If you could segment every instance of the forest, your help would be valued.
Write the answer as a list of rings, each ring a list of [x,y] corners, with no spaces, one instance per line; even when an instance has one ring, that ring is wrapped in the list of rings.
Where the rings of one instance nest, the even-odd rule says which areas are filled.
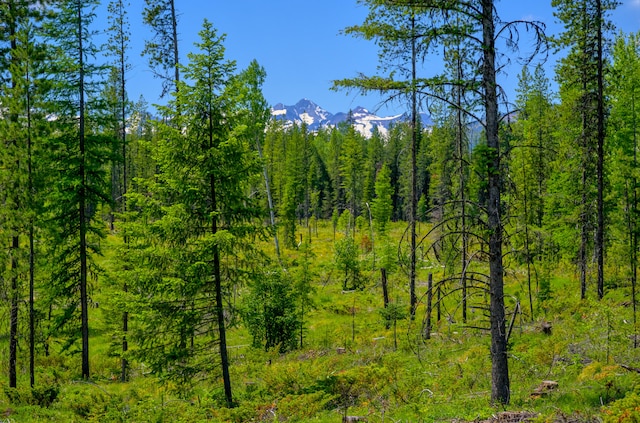
[[[344,29],[344,35],[365,39],[379,47],[379,74],[350,76],[332,82],[336,91],[375,93],[406,108],[408,120],[366,137],[347,122],[313,131],[305,125],[274,120],[262,90],[268,72],[256,60],[243,70],[225,53],[225,37],[205,18],[194,46],[180,44],[179,1],[143,0],[144,58],[163,88],[159,99],[128,98],[132,35],[128,0],[109,0],[107,28],[96,27],[97,0],[5,0],[0,3],[0,311],[0,422],[85,421],[116,422],[272,422],[436,422],[640,422],[640,338],[637,319],[638,237],[640,233],[638,138],[640,131],[640,34],[619,31],[610,17],[618,4],[615,0],[552,0],[554,15],[564,25],[561,34],[546,34],[544,22],[501,20],[501,2],[490,0],[358,0],[369,11],[365,21]],[[515,98],[508,99],[500,85],[504,64],[517,59],[521,64]],[[547,75],[540,57],[563,51],[553,75]],[[425,62],[438,55],[445,65],[441,73],[429,73]],[[420,112],[428,112],[433,124],[421,123]]]

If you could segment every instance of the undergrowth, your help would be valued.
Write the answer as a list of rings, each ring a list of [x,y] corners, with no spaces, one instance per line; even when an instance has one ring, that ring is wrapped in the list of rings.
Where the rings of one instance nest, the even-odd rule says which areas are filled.
[[[340,275],[333,264],[333,231],[330,222],[320,222],[311,240],[314,278],[311,310],[304,316],[303,347],[280,355],[278,347],[266,351],[251,347],[251,337],[243,326],[232,327],[227,334],[236,407],[227,409],[220,375],[214,374],[188,388],[174,386],[148,371],[144,363],[132,362],[129,382],[118,382],[120,361],[114,354],[108,328],[109,299],[112,287],[98,284],[95,298],[105,305],[90,312],[94,330],[91,341],[94,378],[90,381],[78,381],[77,356],[60,353],[52,343],[50,356],[39,350],[35,388],[28,388],[28,362],[20,361],[19,389],[9,389],[3,380],[0,401],[0,422],[92,421],[109,422],[336,422],[346,415],[366,417],[369,422],[403,422],[472,421],[487,419],[504,411],[529,411],[538,414],[537,421],[579,421],[640,422],[640,374],[632,369],[639,367],[640,349],[633,347],[634,331],[629,287],[610,288],[604,300],[579,300],[579,287],[572,276],[559,270],[552,274],[546,300],[534,302],[532,316],[521,270],[516,269],[507,275],[506,288],[511,307],[518,302],[520,313],[515,315],[509,345],[511,404],[505,408],[490,405],[491,371],[488,333],[480,328],[485,323],[481,310],[472,310],[469,324],[460,322],[458,298],[443,300],[440,321],[436,321],[434,308],[430,340],[422,337],[426,308],[422,302],[413,320],[405,313],[394,313],[392,321],[385,321],[379,271],[373,262],[373,251],[360,251],[362,289],[344,291]],[[400,268],[389,274],[389,299],[400,311],[407,308],[406,276]],[[426,292],[427,273],[442,271],[425,259],[419,267],[418,290]],[[294,268],[300,257],[300,250],[285,250],[282,262]],[[538,395],[534,394],[544,380],[557,382],[557,388]],[[399,240],[405,227],[395,224],[389,237]],[[110,265],[108,252],[102,264],[107,272]],[[7,361],[3,351],[3,371]]]

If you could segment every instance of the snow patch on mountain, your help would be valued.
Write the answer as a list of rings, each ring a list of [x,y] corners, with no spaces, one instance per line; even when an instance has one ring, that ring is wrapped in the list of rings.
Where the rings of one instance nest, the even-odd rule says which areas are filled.
[[[356,130],[366,137],[371,137],[375,128],[383,135],[387,134],[390,126],[395,123],[408,120],[407,114],[400,114],[392,116],[380,117],[364,108],[359,106],[347,113],[341,112],[334,114],[325,110],[309,99],[303,99],[292,106],[286,106],[281,103],[274,106],[271,111],[272,117],[277,120],[283,121],[285,127],[293,125],[294,123],[300,125],[304,122],[309,130],[314,131],[324,127],[334,127],[341,123],[350,119]],[[430,125],[431,121],[428,115],[422,114],[423,124]]]

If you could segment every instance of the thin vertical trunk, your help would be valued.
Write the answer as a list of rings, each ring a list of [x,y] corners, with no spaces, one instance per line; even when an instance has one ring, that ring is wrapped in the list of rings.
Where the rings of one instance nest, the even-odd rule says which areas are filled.
[[[229,368],[229,362],[226,337],[226,331],[222,290],[222,282],[220,256],[219,248],[216,243],[213,248],[213,273],[216,305],[215,303],[216,314],[219,336],[219,349],[223,378],[223,382],[226,402],[228,407],[233,407],[233,400]],[[216,187],[216,178],[212,171],[209,175],[212,217],[211,232],[214,238],[218,231],[218,220],[217,213],[218,209]],[[214,149],[213,129],[212,110],[209,108],[209,148]]]
[[[581,292],[581,300],[586,299],[587,285],[587,258],[588,236],[588,216],[587,209],[588,205],[587,190],[588,177],[587,172],[588,164],[590,160],[589,147],[587,137],[588,137],[587,116],[583,106],[581,111],[582,115],[582,130],[581,139],[583,160],[581,174],[581,188],[582,194],[580,208],[580,219],[581,239],[579,253],[579,272]],[[586,81],[583,81],[583,93],[586,93]]]
[[[176,92],[179,92],[178,84],[180,80],[179,58],[178,43],[177,22],[177,18],[175,6],[175,1],[171,0],[170,2],[172,23],[173,41],[174,68],[175,88]]]
[[[11,238],[10,249],[11,274],[10,299],[10,330],[9,353],[9,385],[12,389],[17,387],[17,357],[18,335],[19,284],[18,283],[18,257],[19,244],[18,225],[15,221],[18,217],[19,205],[17,200],[15,206],[16,215],[14,218],[14,234]],[[11,63],[15,65],[17,61],[15,55],[17,49],[16,30],[15,4],[12,0],[9,4],[10,23],[8,23],[10,40],[11,56]],[[17,124],[17,116],[11,113],[10,118],[13,124]],[[20,191],[17,181],[13,194],[17,196]],[[12,88],[17,88],[17,82],[12,75]],[[19,140],[15,139],[13,142],[17,152],[19,144]],[[16,170],[19,171],[20,162],[16,155]]]
[[[591,162],[591,151],[589,139],[590,134],[589,125],[589,118],[587,110],[587,73],[586,75],[587,63],[586,52],[583,52],[582,63],[582,85],[581,102],[580,106],[582,122],[582,130],[581,137],[583,161],[582,166],[581,185],[582,195],[580,208],[580,217],[581,239],[579,254],[579,266],[581,294],[581,299],[586,299],[587,285],[587,260],[588,238],[589,238],[588,229],[589,219],[588,214],[588,168]],[[586,38],[587,30],[588,32],[586,3],[583,3],[583,33]]]
[[[635,87],[632,93],[633,138],[633,167],[632,190],[630,213],[630,224],[629,233],[630,237],[631,277],[632,299],[633,321],[633,341],[634,348],[638,348],[637,319],[637,303],[636,296],[637,278],[638,234],[637,222],[638,214],[637,204],[638,200],[637,195],[637,180],[635,176],[635,171],[638,167],[637,152],[637,126],[635,100]]]
[[[122,181],[121,198],[122,219],[126,221],[128,180],[127,167],[128,163],[127,156],[126,121],[126,49],[124,19],[124,3],[120,1],[118,10],[120,14],[119,19],[120,29],[119,27],[120,43],[119,51],[120,73],[120,107],[121,105],[120,128],[121,150],[122,156]],[[128,341],[127,337],[128,331],[128,311],[124,310],[122,317],[122,328],[123,332],[122,343],[121,376],[121,381],[126,382],[128,378],[128,362],[126,355],[128,348]],[[128,248],[129,239],[125,227],[123,239],[126,248]],[[124,281],[123,288],[124,293],[128,293],[128,285]]]
[[[427,306],[425,327],[424,338],[429,340],[431,337],[431,327],[432,325],[431,320],[433,297],[433,277],[431,273],[429,273],[428,278],[427,302]]]
[[[35,225],[33,215],[30,215],[29,220],[29,361],[30,387],[35,386],[35,309],[34,305],[35,301]],[[29,206],[33,207],[34,202],[33,199],[34,188],[33,175],[33,169],[31,121],[31,99],[29,66],[27,65],[26,79],[29,87],[26,92],[27,135],[28,182],[28,198]]]
[[[598,87],[597,100],[597,170],[597,218],[596,241],[596,249],[598,269],[597,282],[598,298],[602,299],[604,295],[604,193],[604,141],[605,137],[604,94],[603,51],[603,31],[602,0],[596,0],[597,42],[597,83]]]
[[[77,5],[78,32],[79,88],[79,153],[80,155],[79,176],[81,183],[79,194],[79,206],[80,268],[80,296],[81,318],[82,356],[82,377],[88,380],[90,376],[89,363],[89,341],[88,318],[88,304],[87,281],[88,272],[87,261],[87,219],[86,200],[87,192],[85,144],[85,124],[84,75],[83,26],[82,2],[78,0]]]
[[[632,178],[631,187],[629,185],[629,181],[626,182],[625,187],[625,207],[626,213],[629,256],[629,261],[631,277],[632,300],[633,318],[633,342],[634,348],[637,348],[636,319],[636,309],[635,298],[636,294],[635,289],[636,285],[637,263],[635,224],[635,204],[634,206],[635,196],[635,178]]]
[[[462,235],[461,258],[461,277],[462,299],[462,317],[463,323],[467,323],[467,281],[466,274],[467,262],[468,238],[466,216],[466,180],[465,163],[464,128],[462,106],[462,86],[458,84],[456,87],[456,137],[457,150],[459,165],[459,175],[461,210],[461,231]],[[457,48],[457,78],[459,82],[463,79],[462,71],[462,60],[461,55],[460,46],[458,43]]]
[[[9,358],[9,385],[12,389],[17,387],[17,357],[18,335],[18,312],[19,304],[18,281],[18,261],[17,257],[19,246],[19,237],[15,234],[12,238],[11,247],[11,289],[10,312],[10,327]]]
[[[531,275],[531,259],[530,246],[528,217],[529,215],[528,202],[527,187],[523,185],[523,204],[524,222],[525,236],[524,243],[527,271],[527,284],[529,301],[531,318],[532,322],[534,319],[534,315],[532,294]],[[523,181],[528,181],[525,163],[522,160]]]
[[[383,300],[384,310],[388,310],[389,303],[388,282],[386,270],[385,268],[381,268],[381,279],[383,294]],[[385,325],[386,329],[390,329],[390,319],[387,313],[385,320]]]
[[[492,376],[492,391],[491,398],[494,403],[508,404],[510,400],[510,389],[507,354],[507,346],[505,326],[504,292],[502,250],[502,223],[500,213],[501,203],[500,172],[501,168],[498,127],[498,112],[495,63],[495,36],[493,0],[482,0],[483,52],[483,80],[486,114],[486,128],[487,146],[491,155],[488,173],[488,202],[487,207],[489,232],[490,302]]]
[[[35,318],[34,297],[35,297],[34,290],[35,262],[34,235],[34,226],[33,221],[31,221],[29,231],[29,363],[30,387],[33,388],[35,384]]]
[[[411,128],[412,132],[411,145],[411,183],[410,214],[409,218],[410,222],[410,242],[411,246],[410,255],[410,307],[411,319],[414,320],[417,305],[416,286],[416,208],[417,204],[416,200],[417,178],[417,144],[418,140],[417,103],[417,89],[416,85],[417,77],[417,71],[416,66],[417,58],[415,24],[416,16],[412,14],[411,19],[412,70],[411,113]]]

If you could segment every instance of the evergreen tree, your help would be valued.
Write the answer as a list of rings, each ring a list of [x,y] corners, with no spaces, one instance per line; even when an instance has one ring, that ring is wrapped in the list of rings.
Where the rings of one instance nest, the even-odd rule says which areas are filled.
[[[391,185],[390,174],[389,168],[384,164],[376,176],[375,191],[376,196],[372,201],[371,208],[371,212],[373,216],[375,227],[380,236],[384,236],[387,230],[387,226],[390,222],[393,210],[392,209],[392,195],[393,189]]]
[[[262,146],[264,144],[265,132],[270,116],[270,110],[264,97],[261,92],[261,88],[266,78],[266,71],[255,60],[250,63],[248,68],[244,71],[239,79],[247,89],[243,97],[244,108],[247,112],[246,119],[247,131],[253,142],[255,142],[256,149],[261,160],[263,160],[263,175],[271,226],[273,233],[276,256],[280,259],[280,250],[275,218],[275,213],[273,196],[271,190],[271,184],[267,165],[264,161],[264,156]]]
[[[239,283],[251,274],[251,266],[260,266],[260,258],[252,253],[251,243],[245,240],[256,232],[254,219],[262,216],[262,212],[247,194],[247,190],[256,183],[260,174],[260,160],[249,144],[251,135],[241,123],[243,114],[234,75],[235,63],[225,59],[223,40],[206,19],[196,47],[199,52],[190,54],[188,63],[183,70],[187,82],[180,82],[175,97],[163,112],[169,115],[179,106],[183,111],[172,124],[159,123],[159,137],[156,155],[159,171],[147,184],[144,191],[133,196],[139,204],[140,210],[154,219],[151,228],[138,228],[141,233],[135,244],[149,266],[138,287],[145,308],[141,312],[138,336],[142,344],[141,353],[154,370],[164,373],[187,386],[221,366],[226,404],[233,405],[226,340],[227,310],[224,297],[233,283]],[[211,360],[214,352],[219,352],[218,360]]]
[[[565,26],[565,31],[554,40],[558,48],[570,48],[569,52],[560,62],[557,71],[562,102],[567,104],[566,110],[577,137],[572,141],[578,144],[581,158],[578,165],[581,169],[581,184],[578,191],[581,195],[579,219],[581,241],[578,260],[580,277],[581,297],[586,298],[589,241],[591,228],[595,228],[595,253],[597,260],[597,292],[600,299],[604,294],[604,145],[606,118],[604,89],[605,71],[605,35],[612,25],[606,18],[607,13],[615,8],[618,3],[614,0],[585,0],[577,1],[555,0],[551,3],[557,9],[555,14]],[[592,178],[596,180],[595,191],[591,182]]]
[[[364,163],[363,161],[364,155],[362,137],[355,129],[352,125],[349,125],[346,130],[340,156],[340,177],[345,194],[346,203],[353,219],[360,215],[360,207],[362,203]]]
[[[99,253],[98,241],[103,235],[97,214],[98,206],[109,202],[106,193],[104,165],[109,162],[111,141],[95,132],[101,125],[101,113],[105,107],[100,97],[102,68],[86,60],[95,57],[96,49],[91,41],[93,34],[89,28],[98,2],[94,0],[65,0],[60,2],[54,21],[48,23],[46,28],[56,61],[51,65],[54,78],[54,92],[55,136],[47,141],[50,158],[49,173],[50,194],[46,201],[50,218],[57,225],[50,228],[52,236],[52,276],[50,298],[56,314],[54,329],[64,330],[69,341],[68,348],[81,335],[82,377],[86,379],[90,378],[89,357],[89,277],[100,272],[91,257]]]
[[[162,90],[161,97],[174,90],[179,90],[180,72],[180,67],[178,31],[178,20],[174,0],[145,0],[145,6],[143,10],[143,22],[151,28],[154,34],[152,40],[146,40],[142,55],[148,57],[149,64],[155,75],[162,80]]]
[[[522,252],[520,256],[527,269],[527,287],[529,296],[530,312],[532,320],[534,315],[533,300],[532,277],[536,278],[536,287],[539,287],[539,277],[544,259],[551,260],[551,257],[545,257],[549,236],[543,229],[545,208],[551,170],[552,153],[557,151],[553,126],[558,120],[555,114],[557,108],[553,105],[549,82],[541,65],[537,65],[532,76],[525,66],[519,78],[518,96],[516,103],[518,110],[518,118],[512,126],[515,139],[510,156],[510,166],[512,175],[513,191],[508,193],[512,208],[516,211],[516,224],[520,229],[512,241]]]

